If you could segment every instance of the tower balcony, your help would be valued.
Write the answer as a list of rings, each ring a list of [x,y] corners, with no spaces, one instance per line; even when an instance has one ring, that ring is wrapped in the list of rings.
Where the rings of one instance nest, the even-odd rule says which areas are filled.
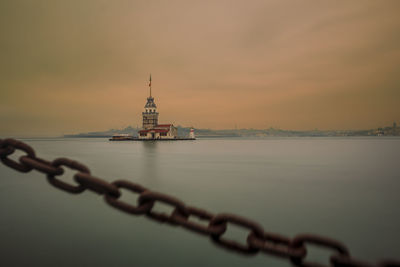
[[[160,114],[156,111],[154,112],[150,112],[144,111],[146,112],[142,112],[142,115],[151,115],[149,114],[154,115],[152,114],[157,115],[158,115]]]

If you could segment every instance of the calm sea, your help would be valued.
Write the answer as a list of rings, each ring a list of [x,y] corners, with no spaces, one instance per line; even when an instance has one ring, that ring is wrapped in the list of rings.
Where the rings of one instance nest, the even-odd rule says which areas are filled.
[[[124,179],[139,183],[148,188],[174,195],[189,204],[215,212],[235,213],[258,221],[267,231],[279,233],[292,237],[300,233],[314,233],[335,238],[345,243],[354,257],[374,262],[382,258],[400,258],[400,138],[281,138],[259,139],[201,139],[194,141],[166,142],[110,142],[105,139],[25,139],[24,141],[33,146],[39,156],[48,159],[59,157],[69,157],[80,161],[90,167],[92,174],[110,181]],[[34,171],[28,174],[18,173],[0,164],[0,266],[226,266],[291,266],[288,261],[266,255],[244,256],[226,251],[216,246],[205,237],[194,234],[181,228],[156,223],[144,217],[130,216],[109,207],[100,196],[88,191],[75,196],[50,186],[43,175]],[[329,252],[313,249],[308,257],[325,264],[328,260]],[[238,227],[229,227],[227,236],[240,241],[245,240],[246,232]],[[125,194],[124,201],[136,201],[136,195]],[[157,205],[158,210],[170,210],[168,206]],[[72,171],[67,171],[68,177],[63,181],[71,181]]]

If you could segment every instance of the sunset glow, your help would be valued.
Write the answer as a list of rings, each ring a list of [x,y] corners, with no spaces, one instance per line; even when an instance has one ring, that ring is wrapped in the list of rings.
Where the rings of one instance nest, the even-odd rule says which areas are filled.
[[[313,129],[366,129],[388,125],[400,120],[400,34],[400,1],[129,1],[4,1],[0,3],[1,50],[0,135],[58,135],[140,125],[142,110],[148,95],[148,76],[152,74],[152,92],[160,112],[160,121],[198,128],[277,128],[302,130]]]

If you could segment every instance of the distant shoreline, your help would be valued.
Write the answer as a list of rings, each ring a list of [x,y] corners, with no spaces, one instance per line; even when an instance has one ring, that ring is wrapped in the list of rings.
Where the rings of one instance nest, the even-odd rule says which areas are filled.
[[[400,136],[386,135],[381,136],[371,135],[366,136],[362,135],[342,136],[305,136],[307,135],[299,136],[240,136],[221,136],[223,135],[215,136],[207,135],[205,136],[196,136],[196,140],[213,139],[225,139],[240,140],[238,139],[247,140],[255,140],[280,139],[303,138],[338,138],[336,139],[345,138],[361,138],[382,139],[400,139]],[[44,137],[38,136],[31,137],[27,136],[5,136],[1,137],[2,139],[9,138],[13,138],[23,140],[38,140],[36,141],[44,140],[48,140],[61,141],[67,139],[103,139],[108,140],[111,136],[79,136],[76,135],[72,136],[56,136],[50,137],[42,136]]]
[[[266,129],[228,129],[222,130],[200,129],[195,129],[196,137],[203,138],[226,138],[249,137],[257,138],[258,137],[262,138],[267,137],[331,137],[362,136],[400,136],[400,128],[393,122],[393,126],[389,126],[380,128],[365,130],[319,130],[303,131],[285,130],[272,128]],[[130,126],[124,129],[113,129],[106,131],[93,132],[63,135],[66,138],[108,138],[115,134],[121,134],[121,133],[134,135],[141,129]],[[188,136],[191,127],[184,127],[178,126],[178,134],[183,137]]]

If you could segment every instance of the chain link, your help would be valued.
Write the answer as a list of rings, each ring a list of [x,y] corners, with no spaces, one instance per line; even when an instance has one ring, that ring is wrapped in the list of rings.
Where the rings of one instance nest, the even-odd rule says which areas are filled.
[[[50,164],[52,163],[48,161],[40,158],[32,158],[28,156],[23,156],[20,158],[20,162],[25,165],[29,166],[31,168],[43,173],[53,175],[61,175],[65,172],[64,171],[61,167],[55,167]]]
[[[135,215],[145,215],[156,221],[182,227],[193,232],[209,236],[217,245],[229,250],[249,254],[254,254],[258,252],[289,259],[295,266],[303,266],[320,267],[325,265],[305,261],[307,254],[307,244],[312,244],[325,248],[332,249],[336,252],[330,256],[330,266],[341,267],[400,267],[400,261],[386,260],[375,265],[352,258],[346,246],[340,242],[332,239],[316,235],[308,234],[299,235],[292,239],[277,234],[265,232],[259,224],[246,218],[231,214],[214,214],[199,208],[187,206],[181,200],[169,195],[151,191],[140,185],[128,181],[118,180],[110,183],[102,179],[92,176],[89,169],[81,163],[65,158],[58,158],[51,162],[36,157],[35,152],[29,145],[14,139],[0,139],[0,159],[7,166],[21,172],[28,172],[34,169],[47,175],[48,182],[57,188],[73,194],[80,193],[88,189],[104,196],[105,201],[111,206],[124,212]],[[245,245],[223,237],[229,223],[244,227],[250,230]],[[74,176],[77,186],[67,183],[55,178],[64,174],[63,166],[78,171]],[[121,189],[126,189],[138,195],[137,205],[133,205],[120,200],[122,193]],[[171,214],[153,211],[155,202],[171,205],[174,209]],[[8,157],[17,150],[24,151],[27,155],[20,157],[18,162]],[[192,215],[202,220],[207,221],[208,225],[189,220]]]
[[[335,254],[337,255],[332,255],[330,258],[330,262],[336,267],[372,267],[374,266],[370,264],[359,260],[353,259],[348,256],[341,255],[339,254]],[[382,265],[386,263],[381,262],[378,266],[382,267],[388,265]]]
[[[175,208],[171,215],[169,215],[163,212],[156,212],[152,210],[153,206],[146,214],[148,217],[161,223],[168,223],[174,225],[178,224],[177,223],[174,218],[174,210],[185,216],[188,216],[184,203],[178,199],[174,197],[164,194],[157,192],[150,191],[146,191],[141,193],[138,200],[139,204],[143,205],[147,203],[154,203],[157,201],[167,204],[171,205]]]
[[[55,177],[56,175],[48,173],[47,175],[47,179],[50,184],[57,188],[61,189],[70,193],[75,193],[75,194],[83,192],[86,188],[85,186],[80,184],[78,185],[72,185],[59,180]],[[58,158],[49,164],[53,167],[56,167],[65,166],[78,171],[82,173],[90,173],[90,170],[84,165],[78,162],[65,158]]]
[[[264,232],[263,228],[257,223],[250,220],[246,218],[231,214],[218,214],[210,221],[209,226],[216,226],[223,225],[226,227],[227,223],[231,223],[248,228],[251,231],[248,236],[249,237],[251,234],[256,236],[258,238],[263,238]],[[260,248],[253,247],[249,245],[248,238],[246,239],[246,245],[241,244],[233,240],[229,240],[222,237],[222,236],[225,231],[221,234],[211,234],[212,240],[218,245],[230,250],[235,250],[238,252],[246,254],[254,254],[258,252]]]
[[[11,154],[14,153],[15,149],[15,148],[11,146],[7,146],[5,142],[5,140],[0,139],[0,159],[6,157]]]
[[[189,220],[190,216],[194,215],[201,220],[206,220],[210,222],[215,216],[215,215],[205,210],[193,207],[186,206],[187,217],[185,214],[180,214],[179,210],[175,210],[173,214],[174,220],[176,222],[184,228],[201,234],[208,235],[222,235],[226,230],[227,224],[215,225],[203,225],[199,223],[193,222]]]
[[[144,214],[150,211],[154,205],[154,202],[149,201],[138,205],[138,206],[133,205],[123,202],[118,199],[120,197],[115,197],[111,195],[107,194],[105,196],[105,201],[110,205],[120,210],[131,214],[138,215]],[[118,180],[119,181],[115,181],[111,184],[118,188],[123,188],[127,189],[132,192],[138,193],[140,194],[146,191],[147,191],[147,189],[138,184],[132,183],[128,181]]]
[[[306,247],[302,246],[295,248],[291,247],[291,242],[290,238],[279,235],[278,234],[268,233],[265,232],[262,238],[258,238],[255,234],[250,234],[247,241],[250,246],[260,249],[262,252],[284,258],[296,259],[300,260],[306,256]]]
[[[75,181],[77,182],[83,187],[99,194],[104,194],[112,196],[118,198],[121,194],[119,190],[116,186],[105,181],[99,178],[92,176],[88,173],[82,172],[78,172],[74,177]]]
[[[343,257],[349,257],[349,253],[348,250],[342,243],[332,239],[325,237],[318,236],[309,234],[302,234],[304,235],[299,235],[294,238],[290,244],[290,247],[296,249],[304,247],[306,243],[308,243],[328,248],[335,250]],[[295,257],[291,257],[292,263],[297,266],[312,267],[322,267],[326,266],[318,263],[308,262],[304,260],[304,258]]]
[[[27,155],[31,158],[35,158],[35,153],[33,149],[28,145],[24,143],[18,141],[14,139],[7,139],[3,140],[0,146],[3,150],[1,154],[1,161],[7,166],[21,172],[28,172],[32,170],[34,168],[30,167],[32,166],[26,165],[22,162],[18,162],[12,159],[11,159],[7,157],[16,151],[14,150],[20,150],[26,152]],[[11,147],[13,149],[11,149],[7,147]]]

